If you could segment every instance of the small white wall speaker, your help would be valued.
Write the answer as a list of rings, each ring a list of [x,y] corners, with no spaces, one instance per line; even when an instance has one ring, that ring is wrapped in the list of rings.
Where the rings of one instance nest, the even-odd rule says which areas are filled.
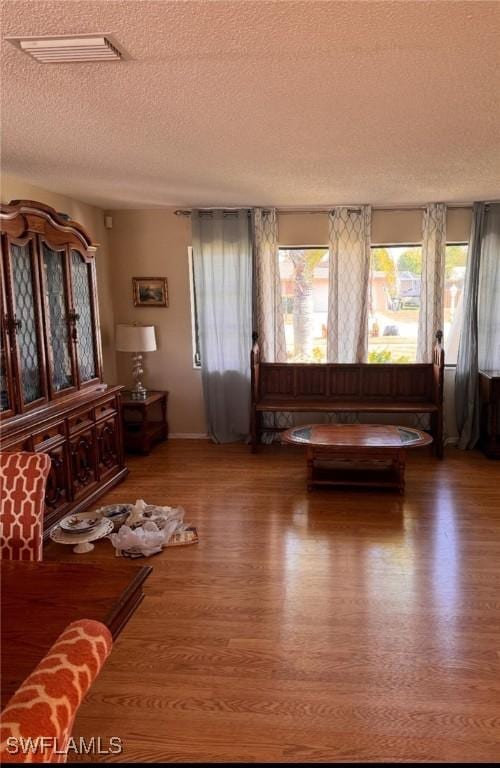
[[[112,215],[108,215],[104,217],[104,219],[105,227],[108,229],[112,229],[113,225]]]

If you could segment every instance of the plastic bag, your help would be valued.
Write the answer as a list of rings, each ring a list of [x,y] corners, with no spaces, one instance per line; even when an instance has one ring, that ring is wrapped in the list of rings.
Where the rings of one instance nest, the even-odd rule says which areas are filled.
[[[147,505],[142,499],[137,501],[130,513],[125,524],[121,526],[118,532],[110,535],[110,539],[116,551],[117,556],[124,554],[131,556],[149,556],[160,552],[165,547],[172,536],[185,529],[183,508],[161,507],[153,505]]]

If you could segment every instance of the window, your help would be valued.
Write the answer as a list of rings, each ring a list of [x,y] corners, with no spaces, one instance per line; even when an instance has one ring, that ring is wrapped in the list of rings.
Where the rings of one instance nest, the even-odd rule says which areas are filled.
[[[368,363],[403,363],[416,361],[422,263],[422,249],[420,245],[380,246],[371,248],[371,268],[369,293],[368,346]],[[326,361],[329,272],[329,252],[327,247],[279,248],[279,260],[282,306],[288,362],[302,362],[321,363]],[[461,243],[446,245],[444,297],[444,342],[447,365],[456,364],[462,316],[462,301],[468,250],[468,244]],[[190,284],[193,363],[195,368],[201,368],[196,307],[196,296],[191,247],[188,251]]]
[[[445,359],[446,364],[455,365],[457,361],[458,345],[463,314],[463,292],[468,251],[468,244],[449,244],[446,246],[445,267],[444,298],[444,337]]]
[[[192,341],[193,367],[198,369],[201,368],[201,358],[199,344],[199,337],[196,302],[196,295],[194,273],[194,268],[192,252],[192,247],[188,247],[188,259],[189,271],[190,293],[191,319]]]
[[[420,300],[422,261],[422,246],[397,246],[371,247],[371,267],[369,301],[368,342],[368,362],[377,363],[403,363],[416,361]]]
[[[369,346],[368,361],[376,363],[393,362],[415,362],[416,358],[421,286],[422,256],[421,246],[373,247],[371,251],[371,269],[369,305]],[[467,258],[468,246],[463,244],[447,244],[445,259],[444,305],[444,344],[447,364],[456,364],[462,316],[462,299]]]
[[[326,348],[329,272],[328,247],[306,247],[302,248],[279,248],[279,263],[281,287],[282,305],[284,316],[287,362],[306,362],[317,363],[326,362]]]

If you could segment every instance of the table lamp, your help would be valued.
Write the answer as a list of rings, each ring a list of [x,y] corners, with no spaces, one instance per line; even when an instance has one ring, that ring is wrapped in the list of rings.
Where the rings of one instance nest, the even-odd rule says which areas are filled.
[[[132,399],[146,399],[148,392],[141,382],[141,377],[144,372],[142,365],[142,353],[157,350],[155,335],[155,330],[154,326],[144,326],[133,324],[119,324],[116,328],[116,351],[132,352],[134,387],[131,392]]]

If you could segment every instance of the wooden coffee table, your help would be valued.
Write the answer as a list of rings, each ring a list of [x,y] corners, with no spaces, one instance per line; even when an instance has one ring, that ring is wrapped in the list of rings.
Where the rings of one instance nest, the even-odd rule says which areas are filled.
[[[309,491],[318,486],[371,486],[397,489],[404,494],[406,449],[430,444],[433,438],[426,433],[413,428],[389,425],[338,424],[330,425],[316,424],[295,427],[283,433],[282,438],[284,442],[305,446],[307,450],[307,487]]]

